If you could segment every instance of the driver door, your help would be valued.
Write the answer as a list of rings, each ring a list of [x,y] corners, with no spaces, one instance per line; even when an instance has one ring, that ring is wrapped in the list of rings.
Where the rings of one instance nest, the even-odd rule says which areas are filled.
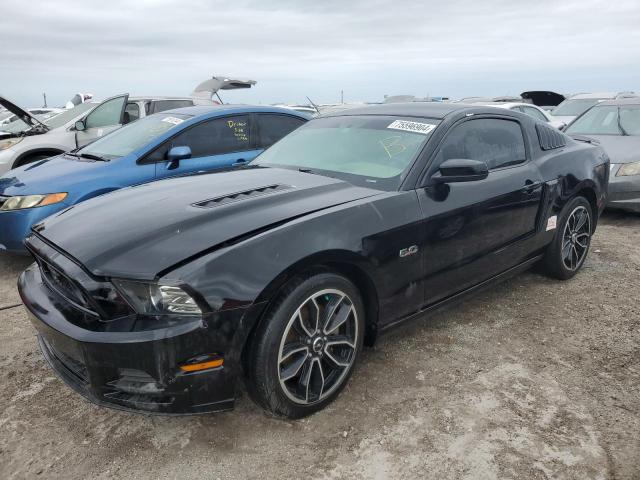
[[[129,94],[123,94],[105,100],[91,111],[82,121],[85,129],[81,130],[76,129],[76,143],[77,147],[81,147],[120,127],[123,123],[123,118]]]
[[[542,201],[543,183],[536,164],[531,160],[520,123],[512,118],[473,117],[455,124],[441,143],[423,182],[424,187],[417,191],[424,218],[426,236],[424,248],[424,288],[426,303],[432,304],[491,278],[524,261],[531,254],[533,236],[538,224],[538,215]],[[436,187],[430,180],[445,160],[466,159],[484,161],[490,170],[486,179],[457,183],[446,183]]]

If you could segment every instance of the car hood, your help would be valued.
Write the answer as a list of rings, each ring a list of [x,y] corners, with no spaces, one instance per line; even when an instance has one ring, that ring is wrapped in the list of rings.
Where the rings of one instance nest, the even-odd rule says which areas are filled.
[[[173,178],[124,189],[78,204],[51,217],[33,228],[42,236],[79,261],[94,275],[150,280],[179,263],[197,255],[260,233],[281,223],[320,210],[381,193],[376,190],[358,187],[337,179],[287,169],[250,167],[246,169]]]
[[[565,123],[565,124],[569,124],[570,122],[576,118],[576,116],[558,116],[554,115],[551,111],[550,115],[554,118],[553,119],[557,121],[561,121]]]
[[[0,95],[0,105],[8,110],[30,126],[33,127],[38,127],[41,129],[48,130],[47,126],[39,121],[36,117],[27,111],[14,104],[5,98]]]
[[[21,166],[9,171],[0,178],[0,195],[8,196],[64,192],[72,193],[88,183],[106,176],[109,169],[114,167],[116,163],[122,162],[124,158],[116,161],[106,162],[78,159],[64,154]]]
[[[597,135],[585,135],[589,138],[597,140],[610,158],[611,164],[618,164],[636,162],[640,161],[640,136]]]

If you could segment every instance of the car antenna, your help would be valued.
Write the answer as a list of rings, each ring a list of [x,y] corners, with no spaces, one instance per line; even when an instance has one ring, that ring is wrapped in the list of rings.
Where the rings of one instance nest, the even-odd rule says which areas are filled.
[[[320,111],[317,105],[307,96],[306,97],[307,99],[314,108],[319,115]]]

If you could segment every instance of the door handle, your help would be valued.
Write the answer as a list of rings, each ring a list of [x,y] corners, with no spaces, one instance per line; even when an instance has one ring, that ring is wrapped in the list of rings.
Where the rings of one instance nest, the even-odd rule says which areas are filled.
[[[525,182],[525,187],[523,188],[523,192],[527,194],[532,194],[537,188],[541,183],[542,182],[534,182],[531,180],[527,179]]]

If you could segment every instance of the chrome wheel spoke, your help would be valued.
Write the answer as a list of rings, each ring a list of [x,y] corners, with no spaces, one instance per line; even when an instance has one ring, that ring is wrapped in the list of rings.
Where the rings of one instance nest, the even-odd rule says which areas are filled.
[[[339,336],[330,336],[326,343],[326,348],[327,348],[339,345],[340,346],[347,346],[352,349],[355,349],[355,345],[354,341],[346,336]]]
[[[340,328],[346,322],[353,311],[353,306],[347,304],[343,302],[335,312],[334,314],[327,323],[323,332],[328,335],[334,332]]]
[[[283,383],[297,376],[306,362],[307,362],[307,354],[304,354],[297,357],[286,366],[280,369],[280,378]]]
[[[298,327],[298,331],[302,334],[308,336],[312,336],[315,330],[311,330],[304,320],[301,314],[299,313],[298,312],[296,326]]]

